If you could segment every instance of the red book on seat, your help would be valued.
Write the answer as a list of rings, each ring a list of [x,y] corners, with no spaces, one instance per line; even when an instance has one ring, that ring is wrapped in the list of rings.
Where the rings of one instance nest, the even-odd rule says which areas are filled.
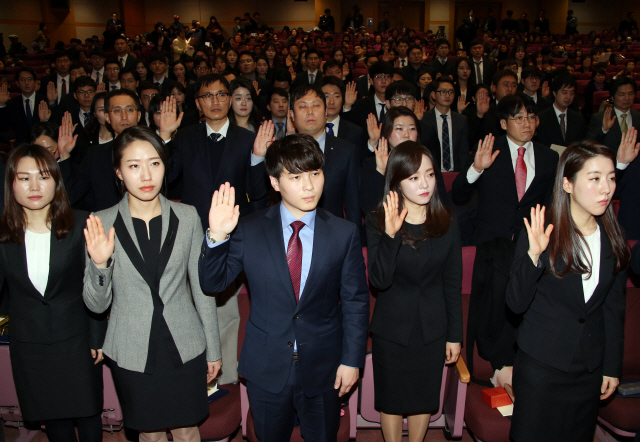
[[[482,397],[484,402],[492,408],[496,408],[501,406],[510,405],[512,402],[509,396],[504,388],[500,387],[493,388],[482,390]]]

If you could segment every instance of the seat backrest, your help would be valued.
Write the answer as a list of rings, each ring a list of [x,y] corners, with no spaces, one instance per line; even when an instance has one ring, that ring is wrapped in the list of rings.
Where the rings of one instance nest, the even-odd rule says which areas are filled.
[[[640,288],[626,288],[625,334],[622,376],[628,378],[640,378],[640,321],[637,320],[640,315]]]

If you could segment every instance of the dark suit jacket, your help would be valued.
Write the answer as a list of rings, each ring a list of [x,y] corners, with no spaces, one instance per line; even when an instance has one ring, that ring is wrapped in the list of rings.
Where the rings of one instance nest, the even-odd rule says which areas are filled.
[[[176,82],[167,78],[165,78],[162,83],[160,87],[160,93],[163,94],[169,95],[175,86]],[[151,76],[151,81],[155,83],[155,80]]]
[[[369,81],[368,75],[361,75],[356,81],[356,86],[357,98],[360,99],[364,98],[369,95],[369,92],[371,85]]]
[[[65,238],[58,240],[53,232],[51,236],[49,268],[49,277],[44,296],[31,284],[28,272],[25,243],[0,243],[0,286],[5,280],[8,286],[9,306],[8,314],[11,318],[11,338],[22,342],[42,344],[53,344],[83,334],[89,334],[91,349],[101,349],[106,330],[106,320],[92,313],[86,308],[82,298],[85,260],[85,243],[83,231],[89,213],[74,210],[74,225]]]
[[[183,187],[181,202],[195,206],[202,220],[203,228],[207,228],[212,195],[223,183],[228,182],[236,189],[236,200],[242,216],[252,212],[252,206],[249,202],[261,201],[267,193],[267,179],[264,161],[254,166],[250,166],[251,156],[255,135],[246,129],[230,124],[227,134],[219,168],[216,177],[212,176],[205,122],[179,130],[176,136],[167,146],[171,154],[170,163],[167,179],[170,184],[182,175]]]
[[[355,145],[327,134],[325,145],[325,165],[323,170],[325,179],[323,194],[318,206],[338,217],[345,218],[358,226],[362,225],[358,199],[360,183],[360,155]]]
[[[39,103],[42,101],[48,102],[46,95],[37,93],[30,98],[35,99],[33,114],[31,123],[28,122],[25,111],[22,99],[22,94],[9,100],[4,108],[0,108],[0,132],[12,129],[15,135],[16,141],[16,145],[31,142],[31,130],[33,126],[40,122],[38,111]]]
[[[494,149],[500,152],[492,166],[485,170],[476,182],[470,184],[467,178],[468,168],[472,165],[474,158],[470,156],[468,164],[453,182],[452,195],[455,202],[463,202],[468,200],[473,190],[478,189],[478,203],[474,243],[478,244],[499,237],[510,239],[518,235],[524,225],[523,218],[530,215],[530,209],[538,204],[549,206],[552,194],[559,155],[547,147],[534,142],[535,176],[520,202],[518,200],[514,169],[506,135],[495,139]]]
[[[491,84],[494,75],[496,71],[496,64],[487,57],[482,57],[482,75],[484,84]],[[469,84],[474,85],[478,84],[476,72],[476,66],[472,57],[470,60],[471,75],[469,79]]]
[[[302,387],[306,396],[314,396],[332,390],[338,366],[364,367],[369,313],[369,297],[358,227],[334,216],[320,208],[317,209],[314,232],[314,244],[311,265],[304,289],[297,305],[287,264],[279,205],[275,206],[242,219],[229,240],[213,248],[209,248],[205,239],[199,264],[200,283],[205,292],[223,291],[244,269],[251,291],[251,308],[238,369],[242,376],[268,392],[280,394],[289,376],[293,350],[293,341],[297,343],[298,361]]]
[[[57,74],[53,73],[48,75],[40,80],[40,87],[37,92],[45,96],[47,95],[47,89],[49,82],[53,82],[57,89]],[[71,85],[69,81],[67,84],[67,94],[71,93]],[[60,98],[57,103],[60,104],[61,100]]]
[[[622,134],[618,119],[617,117],[611,129],[605,135],[602,131],[602,124],[604,116],[604,111],[596,113],[592,117],[587,132],[586,138],[588,139],[595,140],[605,145],[617,153],[618,148],[621,140]],[[632,124],[636,129],[640,129],[640,112],[632,109],[630,109]]]
[[[460,172],[468,162],[470,152],[467,119],[466,117],[456,112],[451,112],[451,117],[447,123],[453,126],[451,128],[452,134],[451,149],[453,160],[454,172]],[[441,167],[442,155],[442,147],[438,135],[438,128],[436,118],[438,118],[435,108],[424,114],[422,121],[421,119],[422,144],[428,147],[432,154],[439,169]]]
[[[307,71],[297,72],[296,77],[291,86],[291,92],[297,87],[303,85],[309,85],[309,77]],[[319,86],[319,80],[321,80],[323,75],[320,69],[318,69],[314,80],[314,84],[318,83]]]
[[[468,106],[463,113],[467,118],[469,134],[469,145],[473,150],[477,149],[478,141],[485,138],[487,134],[492,134],[496,136],[504,135],[505,131],[502,129],[496,109],[495,101],[492,101],[488,111],[481,119],[477,115],[477,110],[475,106],[471,105]]]
[[[556,369],[568,372],[574,357],[582,344],[587,366],[590,372],[602,365],[604,376],[620,377],[624,342],[624,330],[626,269],[614,275],[615,260],[612,254],[612,245],[603,226],[600,222],[601,246],[599,282],[589,301],[585,303],[581,275],[569,272],[561,280],[547,272],[551,267],[548,248],[540,257],[538,266],[534,266],[527,252],[529,246],[527,234],[519,238],[507,293],[507,305],[516,313],[524,313],[524,319],[519,329],[517,341],[519,349],[535,359]],[[565,267],[560,258],[556,266],[557,271]]]
[[[378,120],[379,109],[376,109],[376,104],[374,98],[375,94],[372,94],[364,98],[356,101],[349,112],[344,112],[341,119],[345,119],[359,126],[367,134],[367,118],[370,113],[374,114]]]
[[[347,120],[341,116],[338,132],[335,137],[348,142],[355,146],[361,161],[366,156],[372,154],[369,150],[367,145],[368,137],[367,133],[360,127],[353,123]]]
[[[436,58],[427,64],[427,67],[434,70],[436,73],[440,73],[443,76],[449,75],[453,75],[455,68],[455,61],[448,59],[444,65]]]
[[[137,58],[131,53],[129,53],[126,60],[125,65],[121,67],[124,68],[130,68],[135,69],[138,62]]]
[[[554,105],[537,114],[540,122],[535,137],[536,141],[544,145],[549,146],[555,144],[563,146],[567,146],[576,141],[580,141],[585,138],[586,128],[583,116],[578,112],[568,109],[566,113],[566,138],[563,139],[559,121],[555,113]]]
[[[629,165],[623,173],[619,173],[620,171],[616,169],[616,175],[617,185],[614,198],[619,199],[620,203],[618,218],[620,225],[624,228],[627,239],[636,240],[640,240],[640,224],[638,221],[640,218],[640,188],[640,161],[636,159]],[[640,274],[640,270],[636,273]]]
[[[84,172],[80,175],[81,171],[73,171],[72,175],[75,182],[74,187],[78,186],[76,191],[80,193],[84,193],[84,197],[78,206],[84,209],[95,212],[109,208],[117,204],[122,199],[122,194],[116,183],[120,181],[116,176],[113,166],[113,141],[108,143],[93,145],[87,150],[81,165]],[[65,181],[66,188],[73,185]]]
[[[534,101],[532,97],[530,97],[525,93],[524,95],[529,97],[529,98],[535,105],[535,113],[537,114],[550,107],[554,104],[549,100],[543,97],[542,94],[541,90],[536,91],[536,100]],[[552,95],[550,95],[550,98],[552,98]]]
[[[546,18],[542,19],[538,18],[534,21],[534,29],[539,27],[540,33],[544,33],[549,31],[549,20]]]

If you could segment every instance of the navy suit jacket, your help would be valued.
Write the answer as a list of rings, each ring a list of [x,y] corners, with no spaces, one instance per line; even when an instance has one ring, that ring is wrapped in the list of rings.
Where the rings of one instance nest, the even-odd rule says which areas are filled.
[[[375,94],[372,94],[356,101],[349,112],[345,112],[341,115],[341,119],[345,119],[359,126],[367,133],[367,118],[370,113],[374,114],[378,121],[379,109],[376,109]],[[386,115],[386,108],[385,113]]]
[[[451,131],[452,131],[451,150],[453,160],[454,172],[459,172],[467,165],[470,154],[469,140],[467,120],[465,116],[455,112],[451,112],[451,118],[449,122],[452,126]],[[422,130],[422,144],[428,147],[434,158],[435,163],[441,168],[442,156],[442,147],[438,136],[437,117],[435,108],[425,113],[420,123]]]
[[[327,134],[325,145],[325,165],[323,170],[325,179],[323,194],[318,206],[338,217],[345,218],[359,226],[362,224],[359,202],[360,164],[360,155],[355,146],[348,142]]]
[[[537,114],[540,122],[535,139],[542,144],[549,147],[553,144],[564,146],[568,146],[574,142],[585,139],[586,127],[583,116],[578,112],[568,109],[566,113],[566,138],[563,139],[562,132],[559,121],[553,106],[551,106]]]
[[[338,132],[336,136],[341,139],[353,144],[356,148],[361,160],[366,156],[373,155],[369,150],[367,146],[368,137],[366,132],[362,130],[362,128],[347,120],[341,117]]]
[[[40,122],[38,108],[41,101],[48,102],[46,95],[36,94],[31,97],[35,100],[33,114],[31,124],[28,122],[25,111],[22,99],[22,94],[9,100],[4,108],[0,108],[0,131],[4,131],[9,128],[13,129],[16,139],[16,145],[31,142],[31,130],[33,126]]]
[[[246,329],[238,370],[241,375],[262,389],[272,393],[281,393],[289,376],[295,340],[297,346],[299,370],[303,392],[310,397],[333,390],[337,366],[364,367],[369,315],[369,297],[358,227],[318,208],[315,221],[313,254],[307,280],[299,302],[296,302],[286,257],[279,204],[270,208],[241,219],[230,240],[213,248],[209,248],[205,239],[199,264],[200,283],[204,292],[218,292],[224,290],[244,269],[251,292],[251,310]]]

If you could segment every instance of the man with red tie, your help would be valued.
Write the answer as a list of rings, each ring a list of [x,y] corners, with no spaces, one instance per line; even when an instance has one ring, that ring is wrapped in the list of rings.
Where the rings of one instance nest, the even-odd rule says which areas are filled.
[[[235,203],[235,190],[227,183],[214,193],[209,219],[209,227],[203,245],[199,268],[200,281],[203,291],[220,292],[244,269],[251,292],[251,311],[237,371],[245,378],[257,436],[261,442],[281,442],[290,439],[296,414],[300,422],[302,436],[309,442],[336,441],[342,397],[354,387],[365,358],[369,311],[369,297],[358,227],[317,207],[324,187],[324,156],[317,142],[307,134],[293,134],[274,142],[267,150],[265,161],[272,187],[282,195],[282,203],[243,218],[238,224],[239,210]]]

